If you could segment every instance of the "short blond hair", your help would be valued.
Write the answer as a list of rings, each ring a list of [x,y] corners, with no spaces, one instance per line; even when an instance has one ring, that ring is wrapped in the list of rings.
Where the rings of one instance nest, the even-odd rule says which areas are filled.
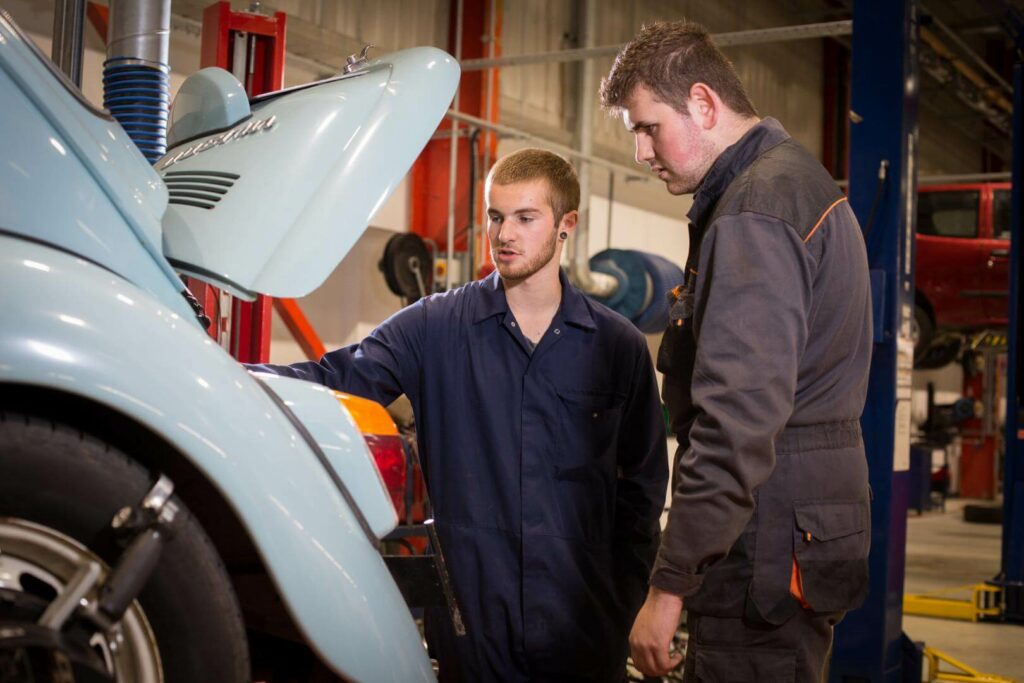
[[[556,227],[565,214],[578,209],[580,200],[580,190],[579,181],[574,167],[562,157],[547,150],[536,148],[525,148],[509,154],[501,158],[494,164],[487,177],[487,184],[508,185],[538,179],[546,180],[548,187],[548,200],[553,211]]]

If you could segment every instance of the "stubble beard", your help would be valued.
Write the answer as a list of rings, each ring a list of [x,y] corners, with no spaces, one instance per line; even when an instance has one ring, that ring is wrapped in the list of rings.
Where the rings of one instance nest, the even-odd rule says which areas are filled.
[[[498,259],[493,246],[492,248],[492,258],[502,279],[511,283],[520,282],[530,277],[547,265],[554,258],[557,241],[557,231],[552,231],[550,239],[542,245],[536,256],[524,263],[515,265],[502,264]]]
[[[669,193],[675,196],[691,194],[698,188],[703,177],[696,179],[691,176],[681,177],[673,175],[665,181],[666,188]]]
[[[693,170],[681,175],[670,171],[669,176],[665,183],[667,191],[671,194],[676,196],[694,193],[700,186],[717,158],[714,146],[708,141],[701,141],[700,145],[694,152],[694,157],[699,160]]]

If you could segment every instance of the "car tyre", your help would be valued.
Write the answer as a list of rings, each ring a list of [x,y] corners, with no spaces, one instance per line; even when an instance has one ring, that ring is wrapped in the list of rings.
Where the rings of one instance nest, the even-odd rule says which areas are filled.
[[[23,555],[0,543],[0,561],[22,568],[21,589],[25,594],[58,590],[69,557],[101,559],[105,574],[123,551],[111,532],[111,521],[117,510],[141,502],[157,478],[121,451],[77,429],[35,417],[0,411],[0,534],[21,539]],[[128,636],[109,650],[121,658],[126,648],[135,648],[138,665],[146,670],[154,659],[166,683],[209,681],[231,683],[251,680],[247,641],[242,617],[229,577],[213,545],[197,521],[177,497],[170,498],[178,508],[176,533],[165,543],[156,569],[119,626]],[[161,680],[138,672],[136,660],[124,660],[114,680]],[[94,649],[103,649],[94,639],[111,636],[93,633],[90,642]],[[105,652],[105,662],[110,666],[112,654]]]
[[[964,507],[963,512],[964,521],[968,523],[983,524],[1002,524],[1003,518],[1003,509],[1001,505],[968,504]]]
[[[914,338],[914,352],[915,364],[919,363],[926,355],[933,340],[935,333],[935,325],[926,309],[918,303],[914,310],[913,330]]]
[[[943,336],[941,339],[935,341],[927,348],[922,357],[915,362],[915,369],[926,370],[939,369],[957,360],[963,348],[963,337],[957,334]]]

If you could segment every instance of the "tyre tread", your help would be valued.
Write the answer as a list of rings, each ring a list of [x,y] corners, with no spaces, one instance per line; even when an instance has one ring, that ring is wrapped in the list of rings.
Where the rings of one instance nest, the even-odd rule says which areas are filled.
[[[250,680],[249,661],[243,617],[226,569],[213,542],[178,496],[171,497],[179,509],[177,532],[165,548],[160,567],[139,597],[160,644],[167,683],[213,680],[239,683]],[[31,521],[48,524],[86,544],[110,563],[119,551],[110,543],[109,522],[118,507],[137,503],[157,477],[128,454],[85,431],[48,418],[0,409],[0,516],[31,509],[36,490],[50,487],[14,484],[18,472],[31,471],[31,467],[46,469],[46,477],[36,476],[38,481],[57,482],[51,497],[72,490],[81,495],[78,504],[95,519],[69,521],[63,529],[44,513]],[[97,484],[95,492],[79,482],[60,482],[60,470],[52,470],[54,464],[72,465],[80,471],[103,473],[88,485]],[[172,637],[181,637],[186,644],[169,659],[162,649]],[[112,507],[107,500],[102,510],[90,508],[90,503],[110,498],[113,490],[121,500]],[[73,452],[71,459],[62,451],[48,454],[45,447],[58,445]],[[188,588],[201,588],[202,597],[188,596]],[[188,611],[186,601],[203,610]],[[3,484],[12,468],[16,477]],[[166,608],[167,617],[155,605]],[[29,462],[29,458],[37,458],[38,464]]]

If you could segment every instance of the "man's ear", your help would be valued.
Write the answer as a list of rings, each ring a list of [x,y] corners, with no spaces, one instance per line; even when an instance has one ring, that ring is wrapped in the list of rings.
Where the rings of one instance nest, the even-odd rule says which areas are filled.
[[[558,228],[558,233],[565,232],[571,234],[577,224],[579,215],[577,210],[572,210],[564,214],[561,219]]]
[[[714,127],[721,112],[722,101],[712,89],[704,83],[698,82],[691,86],[689,99],[687,103],[689,113],[696,123],[706,130]]]

